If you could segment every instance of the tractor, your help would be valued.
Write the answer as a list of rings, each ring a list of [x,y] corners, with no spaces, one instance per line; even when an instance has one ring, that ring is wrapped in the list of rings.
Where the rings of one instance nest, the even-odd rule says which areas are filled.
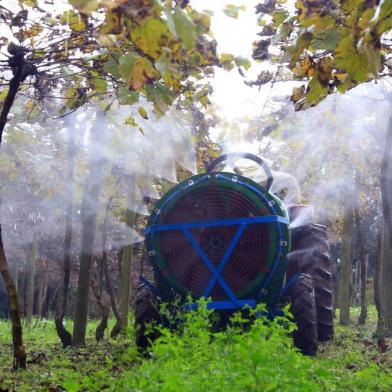
[[[212,161],[204,174],[195,175],[178,184],[163,196],[152,209],[145,231],[145,252],[153,271],[153,278],[141,277],[141,283],[137,290],[135,302],[135,317],[136,343],[140,350],[146,350],[155,335],[146,325],[150,323],[166,323],[159,311],[159,304],[172,302],[179,299],[185,311],[191,311],[197,305],[193,302],[189,304],[189,299],[208,298],[207,308],[214,309],[224,324],[234,312],[264,303],[270,318],[278,313],[282,304],[289,303],[297,328],[293,335],[294,343],[304,354],[313,355],[317,353],[318,343],[333,338],[332,287],[329,250],[326,227],[312,222],[312,207],[295,203],[286,206],[280,197],[270,191],[274,181],[272,171],[261,157],[248,153],[233,153],[224,155]],[[256,163],[265,174],[263,183],[258,183],[245,176],[237,166],[232,172],[219,170],[225,162],[246,160]]]

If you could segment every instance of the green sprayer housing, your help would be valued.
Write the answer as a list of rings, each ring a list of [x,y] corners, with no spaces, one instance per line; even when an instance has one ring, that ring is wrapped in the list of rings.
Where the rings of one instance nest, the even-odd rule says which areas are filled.
[[[313,355],[317,352],[318,341],[326,341],[334,337],[331,270],[327,230],[325,226],[313,222],[312,207],[300,204],[290,204],[287,211],[281,199],[269,191],[273,182],[272,172],[260,157],[246,153],[235,153],[217,158],[209,166],[204,174],[193,176],[177,185],[159,200],[150,216],[146,230],[146,251],[155,274],[151,281],[141,276],[141,284],[138,288],[135,303],[136,344],[143,353],[160,333],[146,327],[151,323],[162,324],[170,328],[176,328],[176,322],[159,312],[161,302],[170,303],[180,297],[180,310],[188,311],[197,307],[195,301],[187,301],[190,295],[194,300],[202,297],[209,298],[208,308],[217,310],[218,328],[228,324],[233,311],[249,306],[254,307],[259,303],[266,303],[268,318],[281,313],[280,305],[289,303],[297,328],[293,335],[294,343],[303,353]],[[263,186],[242,175],[235,163],[243,158],[255,161],[265,171],[266,179]],[[226,160],[234,169],[234,173],[216,170]],[[293,228],[289,229],[289,221],[293,222]],[[256,317],[265,312],[255,312]],[[169,307],[173,313],[175,307]]]
[[[281,290],[284,285],[287,257],[290,247],[289,217],[286,208],[278,197],[268,191],[272,181],[271,172],[262,165],[267,174],[267,186],[263,187],[250,179],[234,173],[214,171],[216,165],[222,161],[224,157],[212,164],[205,174],[195,175],[180,183],[167,193],[157,204],[149,219],[146,231],[146,249],[154,270],[161,298],[165,301],[170,301],[177,293],[185,299],[189,294],[195,299],[202,297],[212,298],[209,307],[216,309],[232,309],[241,308],[247,305],[252,307],[261,302],[265,303],[271,310],[278,301]]]

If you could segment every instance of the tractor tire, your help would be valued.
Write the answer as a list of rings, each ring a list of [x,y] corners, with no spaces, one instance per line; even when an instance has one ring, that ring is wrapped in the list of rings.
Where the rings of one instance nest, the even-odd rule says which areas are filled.
[[[313,280],[310,275],[300,274],[297,280],[290,288],[288,292],[288,295],[291,306],[291,312],[293,313],[294,321],[297,326],[297,330],[294,332],[293,337],[295,346],[300,349],[303,354],[308,355],[316,355],[318,347],[317,324],[315,298],[315,294],[313,284]]]
[[[147,332],[147,324],[154,324],[156,325],[163,324],[163,319],[159,312],[159,301],[157,296],[145,285],[140,285],[137,290],[135,301],[135,341],[137,349],[142,353],[146,353],[148,348],[153,341],[158,338],[159,335],[157,331]]]
[[[327,341],[333,338],[334,333],[333,314],[333,296],[330,255],[329,247],[326,228],[324,226],[316,224],[310,224],[292,230],[292,252],[288,257],[289,260],[295,259],[298,272],[310,275],[313,279],[315,294],[317,322],[318,338],[320,342]]]

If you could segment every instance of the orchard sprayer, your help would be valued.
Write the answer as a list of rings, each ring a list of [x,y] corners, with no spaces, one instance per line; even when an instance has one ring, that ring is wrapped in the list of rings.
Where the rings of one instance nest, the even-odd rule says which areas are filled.
[[[135,302],[136,343],[143,350],[154,336],[146,326],[150,322],[165,323],[159,311],[159,303],[172,303],[179,300],[185,311],[192,311],[197,305],[188,299],[209,298],[207,308],[214,309],[221,320],[228,320],[228,315],[243,308],[253,308],[260,303],[265,304],[270,318],[278,313],[281,305],[289,302],[297,328],[294,334],[294,342],[305,354],[316,354],[318,342],[331,339],[333,335],[332,286],[330,268],[329,246],[325,227],[311,222],[311,207],[299,204],[286,205],[278,196],[270,191],[274,180],[272,172],[263,159],[256,155],[245,153],[235,153],[218,157],[208,167],[205,173],[193,176],[180,183],[164,195],[154,207],[147,223],[145,245],[146,254],[153,269],[153,278],[142,277]],[[217,170],[225,161],[252,160],[265,172],[265,181],[260,184],[241,174],[239,170],[232,172]],[[307,218],[293,228],[289,225],[305,214]]]

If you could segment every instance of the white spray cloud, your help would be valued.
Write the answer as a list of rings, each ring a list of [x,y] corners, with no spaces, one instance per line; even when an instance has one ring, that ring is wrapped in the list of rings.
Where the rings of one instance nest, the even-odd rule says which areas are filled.
[[[293,107],[287,107],[287,101],[282,103],[281,109],[286,111],[284,119],[275,124],[276,130],[273,138],[267,137],[256,140],[254,129],[235,129],[226,133],[225,144],[225,153],[242,151],[263,154],[267,161],[280,171],[274,171],[275,181],[271,188],[271,192],[278,193],[286,187],[286,205],[294,204],[301,200],[314,206],[316,220],[323,222],[333,221],[342,216],[342,197],[351,197],[355,194],[353,175],[355,170],[359,170],[364,177],[374,175],[373,186],[377,186],[377,175],[380,162],[384,135],[391,113],[392,89],[391,80],[383,80],[377,84],[373,82],[361,85],[343,94],[336,94],[329,96],[317,106],[295,113]],[[243,163],[243,173],[258,182],[264,181],[265,177],[255,164]],[[299,225],[309,220],[299,218],[294,225]],[[294,176],[298,181],[301,191],[296,188]],[[265,123],[259,123],[259,130],[265,129]]]
[[[23,122],[23,114],[17,113],[9,124],[0,158],[1,164],[0,175],[2,188],[1,217],[6,250],[11,259],[17,257],[25,259],[24,250],[28,248],[34,232],[42,239],[63,239],[65,231],[65,219],[67,158],[67,147],[69,132],[73,133],[75,141],[74,192],[75,203],[74,214],[74,236],[73,245],[75,254],[80,250],[81,210],[81,200],[85,190],[89,160],[101,161],[103,165],[102,176],[92,177],[91,181],[103,185],[99,205],[95,205],[92,198],[87,195],[87,206],[91,213],[98,208],[100,218],[98,224],[102,223],[106,201],[111,196],[115,196],[120,206],[144,215],[149,214],[142,198],[147,197],[156,199],[160,196],[154,184],[157,179],[175,182],[177,165],[184,168],[192,173],[196,173],[196,157],[191,129],[185,116],[173,110],[166,115],[159,118],[148,109],[148,120],[141,117],[136,108],[122,106],[114,104],[106,114],[98,114],[100,110],[92,106],[87,106],[62,119],[31,124]],[[117,249],[128,243],[139,242],[144,238],[114,215],[111,220],[111,228],[112,238],[108,242],[108,247]],[[132,116],[138,125],[134,127],[125,124],[125,120]],[[96,253],[100,253],[100,234],[98,233],[96,243]],[[30,219],[31,214],[40,215],[41,219]],[[127,197],[130,188],[133,194]]]

